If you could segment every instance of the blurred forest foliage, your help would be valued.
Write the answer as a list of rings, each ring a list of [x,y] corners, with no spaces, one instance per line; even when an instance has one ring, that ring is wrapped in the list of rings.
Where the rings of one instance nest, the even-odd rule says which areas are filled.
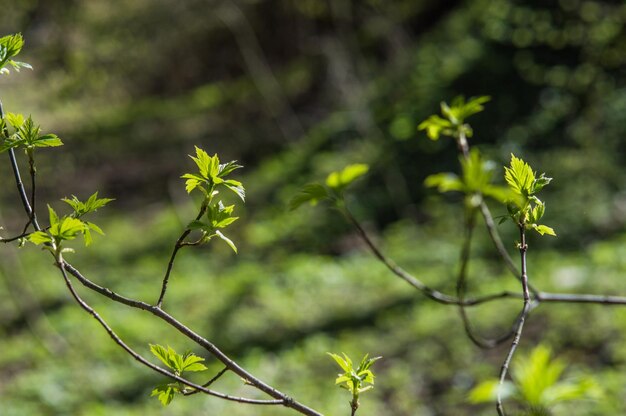
[[[555,180],[545,191],[546,220],[560,236],[530,241],[530,278],[542,289],[575,292],[626,294],[626,29],[626,5],[623,1],[537,0],[392,0],[215,0],[46,0],[0,1],[2,35],[22,31],[27,43],[20,58],[35,68],[0,79],[0,95],[6,111],[30,113],[46,132],[56,132],[67,146],[39,156],[40,200],[52,203],[72,194],[85,198],[94,191],[117,200],[100,215],[107,236],[74,256],[77,266],[105,285],[148,301],[155,297],[170,248],[194,212],[179,178],[190,165],[187,156],[197,144],[224,160],[237,159],[247,167],[240,175],[248,191],[247,205],[233,235],[241,252],[236,258],[222,247],[186,252],[178,262],[166,308],[243,362],[257,375],[326,414],[347,413],[347,395],[332,385],[336,370],[325,351],[381,355],[376,388],[364,400],[360,415],[493,415],[492,406],[469,406],[466,393],[478,382],[496,374],[507,347],[484,352],[465,339],[455,308],[433,304],[395,278],[369,256],[351,228],[338,215],[318,207],[288,213],[285,205],[299,187],[349,163],[368,162],[372,170],[350,194],[350,206],[398,262],[437,288],[452,292],[460,238],[460,198],[437,196],[422,185],[430,173],[459,170],[453,141],[430,141],[415,126],[456,94],[492,96],[486,110],[470,120],[475,133],[471,143],[502,165],[512,151]],[[176,401],[165,410],[148,393],[160,379],[132,363],[71,300],[48,260],[35,250],[3,247],[0,268],[0,414],[5,415],[115,415],[168,414],[287,415],[288,410],[252,408],[196,396]],[[606,397],[599,402],[559,407],[558,414],[583,415],[626,414],[626,308],[571,305],[544,305],[531,316],[521,349],[528,350],[542,339],[571,364],[571,373],[594,373],[602,382]],[[185,343],[153,321],[86,294],[130,343],[147,352],[150,341],[185,349]],[[474,252],[471,292],[519,288],[496,258],[484,234]],[[491,334],[507,328],[522,304],[508,301],[471,310],[480,330]],[[1,164],[0,223],[9,231],[23,225],[8,164]],[[246,391],[237,379],[218,386],[232,392]],[[500,227],[513,253],[515,229]]]

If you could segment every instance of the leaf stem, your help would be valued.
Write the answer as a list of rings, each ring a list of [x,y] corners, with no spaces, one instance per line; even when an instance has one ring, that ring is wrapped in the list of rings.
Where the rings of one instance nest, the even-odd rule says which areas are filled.
[[[499,377],[499,387],[497,391],[497,400],[496,409],[499,416],[506,416],[502,400],[502,388],[513,356],[519,344],[521,337],[525,320],[532,307],[528,284],[526,255],[528,247],[526,243],[525,226],[522,222],[520,225],[519,223],[520,237],[519,249],[521,262],[521,276],[523,296],[523,308],[519,318],[513,341],[505,360],[502,365]]]
[[[175,260],[179,250],[183,247],[189,245],[193,245],[184,242],[185,238],[191,233],[191,228],[186,228],[175,243],[172,253],[170,257],[164,277],[162,282],[160,294],[156,304],[156,308],[161,308],[167,289],[168,282],[172,271]],[[205,201],[201,207],[195,219],[196,221],[200,220],[206,211],[208,206],[208,205]]]

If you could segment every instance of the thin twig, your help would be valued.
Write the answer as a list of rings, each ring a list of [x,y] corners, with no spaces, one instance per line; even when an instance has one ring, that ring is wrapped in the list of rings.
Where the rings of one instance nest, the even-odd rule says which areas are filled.
[[[496,249],[500,255],[511,274],[519,280],[521,275],[520,271],[518,270],[503,243],[496,226],[492,215],[485,201],[481,197],[480,205],[480,209],[489,235]],[[465,160],[469,160],[469,144],[465,132],[461,130],[457,139],[457,145],[462,156]],[[533,297],[537,297],[538,291],[533,285],[529,285],[529,289],[533,293]]]
[[[477,305],[497,299],[508,298],[521,298],[520,294],[508,291],[472,298],[468,298],[461,301],[456,297],[448,295],[432,288],[431,288],[396,264],[389,258],[383,254],[379,247],[376,245],[362,226],[354,217],[347,207],[344,207],[342,212],[358,231],[360,236],[370,249],[376,258],[377,258],[392,272],[415,288],[419,290],[427,297],[435,301],[443,304],[473,306]]]
[[[36,214],[36,169],[35,165],[34,156],[30,150],[28,154],[29,164],[29,171],[31,179],[31,197],[30,199],[31,213],[29,217],[29,220],[24,227],[22,234],[25,234],[28,229],[29,225],[34,223],[37,219]]]
[[[497,401],[496,408],[499,416],[506,416],[502,401],[502,389],[508,370],[510,363],[520,341],[526,317],[531,309],[531,300],[528,285],[528,281],[526,255],[528,247],[526,243],[525,228],[525,224],[519,224],[520,234],[520,239],[519,248],[521,263],[521,275],[523,295],[523,308],[519,318],[518,325],[512,344],[503,364],[502,365],[499,377],[499,386],[497,390]]]
[[[161,308],[166,292],[169,279],[178,252],[182,247],[187,245],[191,245],[184,242],[185,238],[191,233],[191,228],[186,228],[176,242],[168,263],[168,264],[164,278],[163,278],[161,290],[156,306],[159,308]],[[207,209],[207,204],[203,203],[195,219],[197,222],[203,216]]]
[[[229,370],[228,367],[225,367],[207,382],[202,385],[205,388],[210,386],[222,376]],[[200,390],[194,390],[192,391],[183,391],[182,394],[186,396],[196,394],[200,392]]]
[[[33,212],[28,199],[21,177],[14,150],[12,147],[8,151],[9,158],[19,195],[25,210],[29,219],[33,218]],[[0,99],[0,118],[4,118],[5,114],[3,108],[2,102]],[[35,218],[34,224],[35,228],[39,228]],[[6,136],[8,133],[5,129],[2,133]]]
[[[559,293],[539,292],[537,297],[535,300],[540,302],[563,303],[586,303],[606,305],[626,305],[626,297],[620,296],[586,294],[567,294]]]
[[[472,209],[467,218],[465,228],[465,239],[461,251],[460,266],[457,281],[457,295],[459,302],[459,311],[466,334],[471,341],[480,348],[488,349],[493,348],[509,339],[514,333],[517,327],[518,317],[514,322],[511,329],[501,336],[492,339],[483,337],[475,333],[472,327],[464,304],[467,287],[467,274],[469,266],[471,250],[471,243],[476,222],[476,210]]]
[[[22,234],[12,237],[8,238],[4,238],[0,237],[0,242],[5,243],[13,242],[22,238],[28,237],[31,234],[29,233],[22,233]],[[30,221],[29,221],[26,226],[27,228],[29,224],[30,226]]]

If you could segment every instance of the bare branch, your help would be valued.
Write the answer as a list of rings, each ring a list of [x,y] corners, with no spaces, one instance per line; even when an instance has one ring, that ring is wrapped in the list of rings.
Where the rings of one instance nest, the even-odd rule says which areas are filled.
[[[105,330],[117,345],[123,349],[138,362],[159,373],[169,377],[185,385],[209,395],[223,399],[240,403],[263,405],[284,405],[284,400],[259,400],[233,396],[213,391],[203,386],[194,383],[167,370],[155,365],[130,348],[113,330],[100,315],[79,296],[68,277],[63,259],[59,256],[56,260],[56,265],[60,269],[68,289],[81,308],[91,315]]]
[[[431,288],[396,264],[391,259],[384,255],[378,246],[376,245],[362,226],[354,217],[346,206],[341,211],[357,230],[362,239],[368,246],[374,255],[392,272],[415,288],[421,291],[424,295],[433,300],[443,304],[473,306],[498,299],[507,298],[521,298],[521,295],[508,291],[504,291],[500,293],[487,295],[474,298],[468,298],[461,301],[457,297],[451,296]]]
[[[495,347],[509,339],[515,332],[518,325],[519,316],[514,322],[511,329],[504,334],[494,339],[485,338],[475,333],[472,327],[464,305],[465,295],[467,288],[466,279],[469,266],[471,250],[471,244],[473,233],[476,223],[475,218],[477,212],[473,208],[466,219],[465,232],[465,240],[461,251],[460,266],[457,281],[457,294],[459,302],[459,310],[466,334],[471,341],[480,348],[490,349]]]
[[[519,224],[520,234],[520,240],[519,249],[521,261],[521,275],[523,295],[523,308],[519,318],[513,341],[509,351],[502,365],[499,377],[499,387],[497,391],[497,403],[496,408],[499,416],[506,416],[502,401],[502,387],[506,377],[510,363],[520,341],[526,317],[531,309],[531,301],[528,284],[527,266],[526,259],[527,248],[525,230],[525,224]]]
[[[264,392],[275,399],[282,400],[284,406],[291,408],[303,414],[311,416],[322,416],[320,413],[298,402],[252,375],[220,350],[212,343],[189,328],[160,308],[147,303],[122,296],[114,292],[107,288],[100,286],[88,279],[69,263],[64,263],[66,270],[75,277],[86,287],[110,299],[128,306],[150,312],[154,315],[167,323],[193,342],[202,347],[214,356],[226,366],[231,371],[243,379],[248,380],[251,385]]]
[[[216,381],[223,375],[228,371],[228,367],[225,367],[207,382],[202,385],[204,388],[208,387]],[[199,390],[194,390],[192,391],[183,391],[183,395],[187,396],[199,393],[201,391]]]

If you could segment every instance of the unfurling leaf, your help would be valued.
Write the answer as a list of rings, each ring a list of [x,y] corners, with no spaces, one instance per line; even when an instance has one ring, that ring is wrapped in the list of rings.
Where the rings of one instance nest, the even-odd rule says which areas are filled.
[[[237,253],[237,248],[233,242],[232,240],[231,240],[218,230],[216,230],[215,233],[219,238],[226,242],[227,245],[236,253]]]

